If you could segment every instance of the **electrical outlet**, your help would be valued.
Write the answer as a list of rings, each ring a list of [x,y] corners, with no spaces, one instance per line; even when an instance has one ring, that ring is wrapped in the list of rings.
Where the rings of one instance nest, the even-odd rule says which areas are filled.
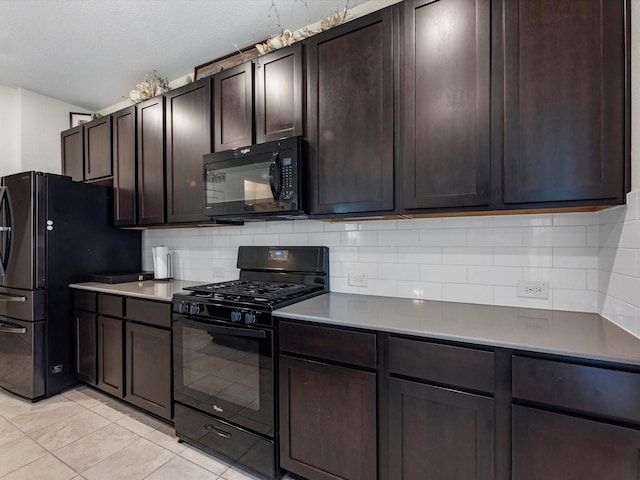
[[[363,273],[349,273],[348,278],[348,285],[355,287],[367,287],[368,283],[368,278],[367,274]]]
[[[517,296],[520,297],[528,298],[549,299],[549,287],[548,283],[544,282],[530,281],[517,281]]]

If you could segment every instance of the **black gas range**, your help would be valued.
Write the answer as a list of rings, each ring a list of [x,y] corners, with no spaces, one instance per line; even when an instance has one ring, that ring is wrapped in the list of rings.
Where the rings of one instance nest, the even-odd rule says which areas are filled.
[[[239,280],[201,285],[190,287],[188,293],[173,295],[175,428],[178,438],[221,455],[235,463],[270,479],[279,478],[277,405],[276,396],[277,325],[273,318],[273,310],[329,291],[329,256],[327,247],[267,247],[245,246],[239,248],[237,265],[240,270]]]

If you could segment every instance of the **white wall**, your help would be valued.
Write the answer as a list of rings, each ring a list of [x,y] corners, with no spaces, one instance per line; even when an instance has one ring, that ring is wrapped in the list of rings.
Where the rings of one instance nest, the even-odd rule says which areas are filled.
[[[17,89],[7,87],[0,85],[0,177],[12,173],[19,172],[21,163],[19,149],[20,127],[18,101],[19,94]]]
[[[35,170],[53,173],[61,173],[61,156],[60,133],[70,127],[70,112],[87,112],[87,110],[64,102],[23,89],[16,89],[0,85],[0,176],[28,170]]]

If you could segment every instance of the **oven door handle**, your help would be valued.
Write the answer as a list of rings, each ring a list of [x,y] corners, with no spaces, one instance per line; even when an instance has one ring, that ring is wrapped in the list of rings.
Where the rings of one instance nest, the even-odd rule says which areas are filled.
[[[232,335],[237,337],[254,338],[258,338],[262,339],[266,338],[266,332],[261,329],[246,328],[214,325],[203,322],[195,322],[184,317],[179,317],[174,322],[180,321],[191,324],[197,324],[199,329],[204,329],[211,333],[215,333],[225,335]]]

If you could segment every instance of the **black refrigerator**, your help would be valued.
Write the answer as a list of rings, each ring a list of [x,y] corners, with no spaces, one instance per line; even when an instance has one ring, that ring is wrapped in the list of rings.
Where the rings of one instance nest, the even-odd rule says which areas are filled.
[[[36,172],[25,172],[3,177],[0,182],[0,387],[33,401],[59,393],[75,384],[74,325],[71,293],[68,284],[90,280],[91,274],[127,273],[141,270],[141,235],[139,231],[119,230],[112,227],[113,209],[112,189],[105,186],[73,182],[70,177]]]

